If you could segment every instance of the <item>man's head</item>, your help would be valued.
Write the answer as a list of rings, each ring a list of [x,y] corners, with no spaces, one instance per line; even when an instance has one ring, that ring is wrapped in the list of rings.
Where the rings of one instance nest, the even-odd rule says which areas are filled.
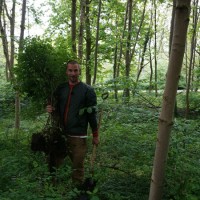
[[[66,68],[66,74],[68,78],[70,84],[74,85],[78,83],[79,81],[79,76],[81,72],[81,69],[79,63],[76,61],[72,60],[68,62]]]

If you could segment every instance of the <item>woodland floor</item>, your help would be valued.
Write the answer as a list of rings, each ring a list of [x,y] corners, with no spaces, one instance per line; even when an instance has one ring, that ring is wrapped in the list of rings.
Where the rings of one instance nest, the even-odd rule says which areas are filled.
[[[94,164],[94,174],[93,179],[98,182],[94,191],[88,194],[92,200],[146,200],[148,199],[153,162],[158,126],[159,109],[151,108],[138,100],[137,102],[129,103],[128,105],[108,102],[104,103],[100,135],[101,142],[96,151],[96,158]],[[14,112],[5,115],[4,108],[1,116],[0,133],[0,200],[37,200],[41,199],[50,200],[72,200],[77,199],[80,191],[72,185],[70,177],[71,169],[68,158],[64,164],[57,172],[58,183],[55,187],[51,183],[51,177],[48,170],[44,154],[40,153],[33,153],[30,149],[31,134],[42,129],[46,121],[47,115],[42,113],[35,115],[33,110],[31,117],[29,109],[23,113],[20,131],[16,132],[13,127]],[[172,130],[164,182],[163,200],[196,200],[200,199],[200,186],[199,182],[200,172],[200,136],[199,111],[193,112],[192,117],[185,119],[183,109],[179,110],[179,116],[174,118],[174,125]],[[88,152],[85,164],[85,177],[91,177],[91,156],[92,152],[91,137],[88,137]]]

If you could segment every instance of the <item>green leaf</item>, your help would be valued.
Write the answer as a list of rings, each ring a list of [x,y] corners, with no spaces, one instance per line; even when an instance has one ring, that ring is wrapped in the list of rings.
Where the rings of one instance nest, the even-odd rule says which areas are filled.
[[[89,114],[92,113],[92,107],[88,107],[87,110],[87,111]]]
[[[80,116],[84,114],[85,108],[83,108],[79,110],[79,114]]]

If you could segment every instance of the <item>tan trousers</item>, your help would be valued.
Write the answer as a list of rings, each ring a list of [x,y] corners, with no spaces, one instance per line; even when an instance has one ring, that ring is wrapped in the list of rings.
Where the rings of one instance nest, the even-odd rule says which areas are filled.
[[[72,173],[72,181],[76,184],[82,184],[84,180],[84,160],[86,155],[87,149],[87,143],[86,138],[68,137],[67,140],[68,154],[72,162],[72,168],[73,172]]]

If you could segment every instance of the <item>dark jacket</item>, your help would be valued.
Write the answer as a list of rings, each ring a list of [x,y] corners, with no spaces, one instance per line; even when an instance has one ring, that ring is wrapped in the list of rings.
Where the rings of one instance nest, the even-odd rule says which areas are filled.
[[[54,96],[55,94],[56,104],[56,110],[59,115],[60,121],[65,133],[69,135],[78,136],[83,136],[87,135],[88,123],[89,123],[93,133],[98,130],[98,125],[96,115],[96,111],[97,101],[96,94],[93,88],[90,86],[82,82],[80,82],[71,89],[68,82],[61,84],[56,90]]]

